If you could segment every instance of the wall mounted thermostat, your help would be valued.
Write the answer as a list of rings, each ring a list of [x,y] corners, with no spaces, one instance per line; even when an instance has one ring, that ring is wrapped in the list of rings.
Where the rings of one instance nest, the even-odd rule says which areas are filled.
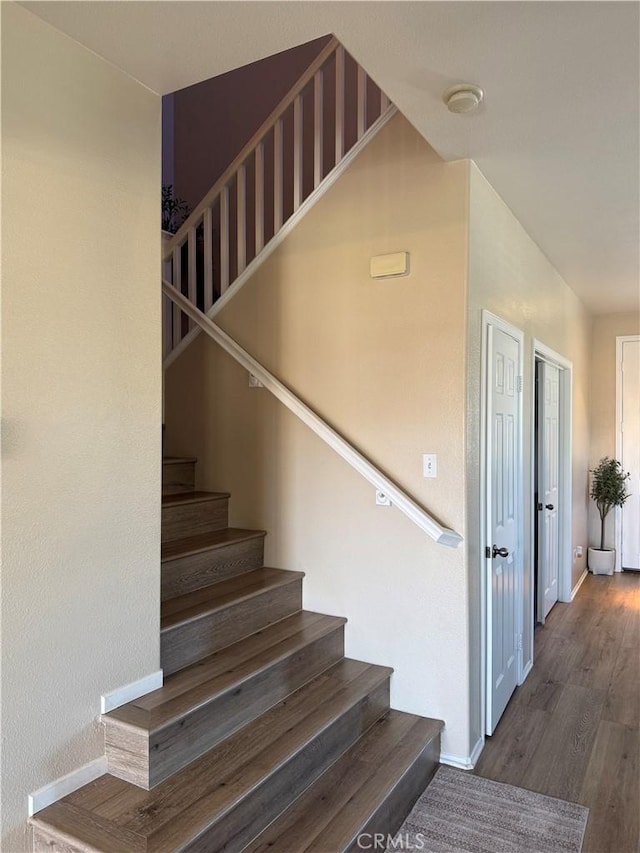
[[[385,254],[372,257],[370,263],[370,276],[375,279],[405,276],[409,274],[409,252],[396,252],[398,253]]]

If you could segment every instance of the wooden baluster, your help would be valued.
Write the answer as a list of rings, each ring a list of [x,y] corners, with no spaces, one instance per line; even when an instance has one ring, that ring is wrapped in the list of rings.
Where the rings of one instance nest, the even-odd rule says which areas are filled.
[[[172,348],[172,302],[168,296],[163,295],[162,304],[163,347],[163,359],[167,357]]]
[[[336,51],[336,108],[335,131],[335,165],[338,165],[344,154],[344,93],[345,71],[345,54],[343,46],[339,46]]]
[[[255,254],[257,256],[264,246],[264,142],[259,142],[255,151]]]
[[[213,219],[211,207],[207,207],[204,212],[203,222],[204,240],[204,308],[205,314],[213,304]]]
[[[367,75],[364,69],[358,65],[357,70],[357,139],[359,140],[364,135],[366,128],[366,105],[367,83]]]
[[[196,258],[197,242],[196,227],[194,226],[189,229],[188,236],[188,279],[187,283],[188,295],[189,300],[192,304],[197,305],[197,265]],[[195,324],[193,320],[189,319],[188,326],[190,330]]]
[[[220,195],[220,264],[221,268],[220,291],[221,296],[226,291],[229,285],[229,189],[227,184],[222,189]]]
[[[282,119],[278,118],[274,126],[274,201],[274,236],[279,231],[283,223],[283,128]]]
[[[242,164],[238,170],[236,180],[237,202],[236,206],[237,220],[237,275],[240,275],[244,270],[246,266],[246,165]]]
[[[181,262],[182,246],[177,246],[173,251],[172,280],[173,286],[181,293]],[[172,314],[172,324],[173,328],[172,341],[174,349],[180,343],[182,336],[181,310],[176,303],[173,303]]]
[[[318,186],[322,180],[323,176],[323,73],[321,68],[314,76],[314,189]]]
[[[293,141],[294,149],[293,155],[294,161],[293,210],[297,210],[302,202],[303,198],[302,172],[303,168],[303,108],[302,95],[299,93],[294,102],[294,108],[293,112],[294,126],[293,131],[294,137]]]

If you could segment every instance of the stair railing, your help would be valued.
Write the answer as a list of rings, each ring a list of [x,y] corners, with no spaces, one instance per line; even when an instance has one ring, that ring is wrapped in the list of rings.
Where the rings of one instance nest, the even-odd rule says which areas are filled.
[[[239,286],[265,257],[286,229],[321,192],[341,168],[395,111],[385,94],[333,37],[218,180],[175,234],[163,247],[163,277],[170,278],[174,287],[204,314],[216,313],[226,301],[231,285]],[[188,314],[175,302],[163,298],[164,357],[175,357],[177,347],[183,348],[198,329]]]
[[[295,415],[378,490],[384,493],[398,509],[439,544],[456,547],[463,539],[456,531],[443,526],[351,444],[245,350],[176,288],[164,279],[162,283],[163,292],[176,308],[183,312],[268,390]]]

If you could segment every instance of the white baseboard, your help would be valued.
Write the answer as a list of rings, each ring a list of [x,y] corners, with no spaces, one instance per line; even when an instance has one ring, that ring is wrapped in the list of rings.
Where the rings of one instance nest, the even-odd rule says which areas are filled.
[[[163,686],[163,670],[160,669],[136,681],[118,688],[105,694],[101,698],[101,713],[104,714],[112,710],[136,699]]]
[[[470,755],[465,757],[455,755],[441,752],[440,757],[440,763],[455,767],[459,769],[468,770],[472,770],[477,762],[484,747],[484,738],[480,737],[476,743]]]
[[[62,798],[103,775],[107,772],[107,760],[105,756],[101,756],[64,776],[30,794],[28,798],[28,811],[31,816]]]
[[[588,570],[586,568],[576,584],[573,588],[571,592],[571,602],[574,599],[582,584],[586,578],[588,574]]]
[[[529,660],[525,666],[522,675],[522,680],[518,683],[522,685],[532,670],[533,668],[533,661]]]

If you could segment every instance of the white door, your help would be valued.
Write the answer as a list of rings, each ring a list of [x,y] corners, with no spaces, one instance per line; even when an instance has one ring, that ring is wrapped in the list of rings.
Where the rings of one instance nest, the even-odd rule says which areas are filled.
[[[631,477],[627,482],[627,490],[631,495],[624,504],[621,513],[621,539],[622,545],[621,562],[622,568],[640,570],[640,339],[622,341],[622,427],[621,462],[624,470],[630,472]]]
[[[521,511],[519,493],[518,451],[520,432],[519,400],[520,386],[519,371],[521,342],[494,326],[489,325],[487,339],[487,510],[487,707],[486,724],[487,734],[492,734],[517,684],[520,629],[519,610],[519,571],[518,534]]]
[[[557,367],[545,362],[539,362],[538,369],[538,502],[537,508],[538,526],[538,561],[537,570],[538,593],[537,610],[538,620],[544,623],[546,617],[558,598],[559,556],[559,462],[560,444],[559,421],[559,402],[560,372]]]

